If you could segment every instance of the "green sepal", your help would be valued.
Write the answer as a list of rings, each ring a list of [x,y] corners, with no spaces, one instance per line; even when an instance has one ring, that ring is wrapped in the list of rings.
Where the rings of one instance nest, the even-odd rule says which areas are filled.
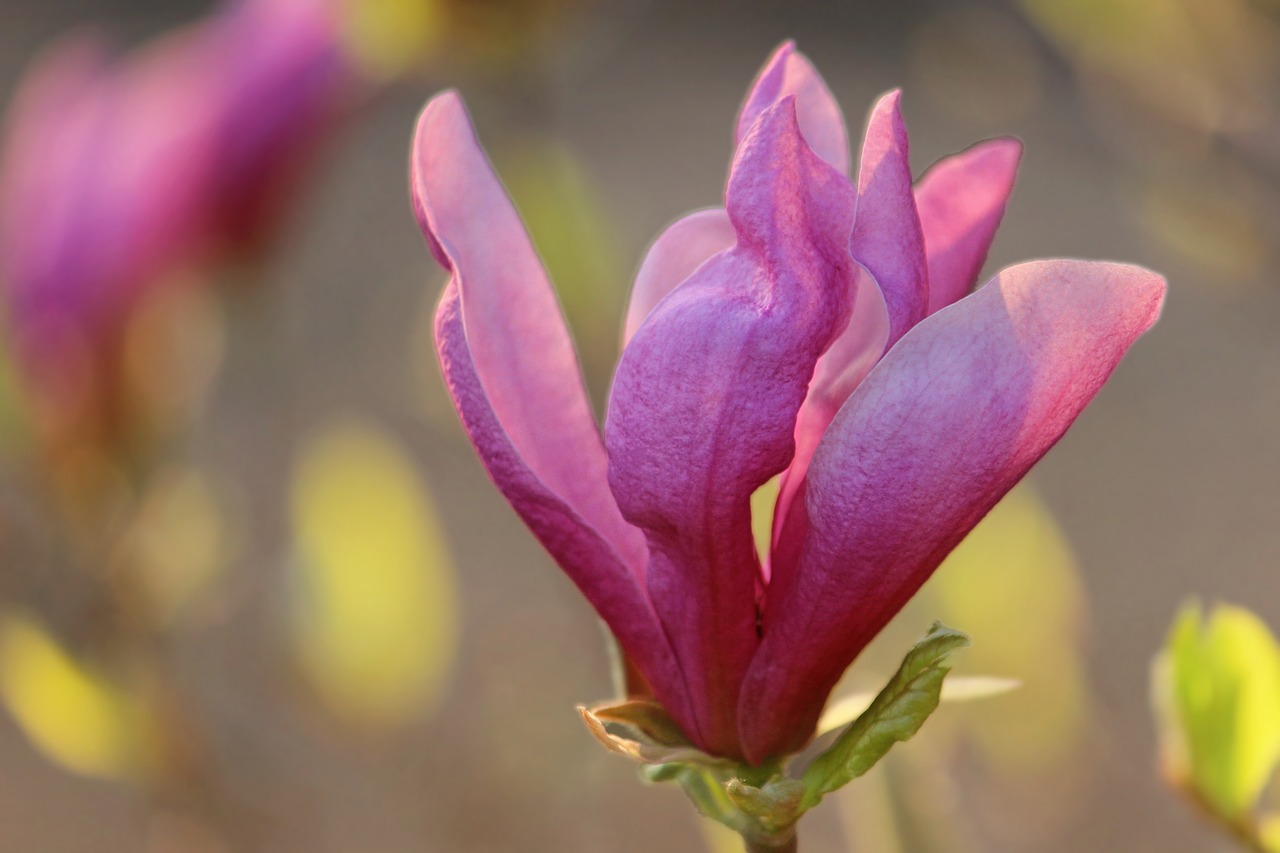
[[[777,836],[790,831],[804,811],[802,805],[806,790],[804,782],[779,776],[767,781],[759,788],[738,778],[729,779],[725,787],[727,795],[737,808],[749,816],[769,835]]]
[[[895,743],[909,740],[938,706],[944,677],[951,670],[947,660],[955,651],[968,645],[970,640],[966,635],[935,622],[929,631],[906,656],[896,673],[863,713],[840,734],[832,745],[815,759],[804,772],[803,780],[806,790],[803,809],[811,808],[825,796],[865,773],[885,755]]]
[[[908,653],[898,672],[858,718],[848,725],[831,746],[811,763],[801,779],[787,776],[785,757],[756,766],[710,755],[693,745],[659,703],[649,699],[632,699],[577,708],[589,730],[605,747],[638,763],[641,776],[649,782],[677,781],[700,813],[736,831],[756,847],[785,847],[793,840],[797,820],[827,794],[867,771],[897,742],[910,738],[938,705],[949,654],[968,644],[967,636],[935,623],[928,634]]]

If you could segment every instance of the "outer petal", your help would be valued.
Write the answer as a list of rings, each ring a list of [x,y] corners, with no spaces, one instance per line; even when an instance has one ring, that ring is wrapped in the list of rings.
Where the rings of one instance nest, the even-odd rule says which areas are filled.
[[[893,91],[880,98],[870,114],[859,167],[857,220],[851,243],[851,252],[874,276],[884,295],[890,318],[890,332],[886,346],[891,346],[914,325],[926,316],[929,288],[924,250],[924,241],[912,187],[907,134],[900,110],[900,92]]]
[[[691,213],[672,224],[653,242],[637,274],[624,326],[623,341],[624,347],[645,319],[662,299],[713,255],[732,247],[737,240],[728,213],[722,208],[712,208]]]
[[[750,494],[791,460],[795,419],[817,360],[847,321],[851,268],[847,247],[855,201],[851,183],[814,154],[801,137],[792,97],[766,110],[739,150],[728,182],[727,205],[738,239],[735,249],[716,255],[658,305],[625,350],[613,385],[606,431],[610,482],[625,517],[646,532],[650,548],[649,589],[692,690],[704,747],[721,755],[738,755],[737,700],[741,678],[757,644],[756,589],[758,566],[750,525]]]
[[[970,297],[926,320],[890,351],[837,415],[818,449],[805,484],[809,531],[791,588],[771,593],[761,648],[744,683],[742,733],[746,755],[754,761],[802,747],[812,731],[828,693],[850,661],[929,576],[949,551],[1058,439],[1102,385],[1133,341],[1157,319],[1165,289],[1164,280],[1147,270],[1118,264],[1076,261],[1040,261],[1009,268]]]
[[[604,451],[584,393],[576,358],[552,290],[522,224],[479,148],[459,96],[448,92],[430,101],[419,120],[411,171],[414,207],[435,256],[452,275],[435,318],[437,344],[445,377],[463,422],[491,477],[524,520],[609,625],[666,706],[682,724],[690,724],[683,682],[642,584],[646,548],[640,533],[624,522],[608,489]]]
[[[803,136],[816,153],[844,175],[849,171],[849,147],[844,119],[836,100],[817,71],[804,55],[796,51],[794,43],[788,40],[778,48],[766,63],[753,85],[740,111],[736,129],[735,144],[740,144],[761,114],[775,102],[788,95],[795,95],[798,118]]]
[[[929,313],[951,304],[969,293],[975,284],[1011,195],[1022,150],[1021,143],[1015,138],[988,140],[938,162],[920,180],[915,190],[915,198],[922,227],[928,263]]]
[[[1021,143],[1012,138],[986,141],[934,165],[914,189],[927,261],[929,314],[958,300],[972,289],[1001,219],[1012,188],[1021,154]],[[797,422],[797,453],[783,480],[775,517],[776,565],[789,572],[788,555],[795,557],[799,544],[782,542],[783,537],[795,538],[804,536],[803,512],[788,522],[791,506],[817,444],[836,412],[873,366],[888,344],[889,332],[886,308],[875,281],[860,285],[850,326],[820,362],[807,400]],[[860,213],[875,215],[870,198]]]
[[[844,402],[871,370],[885,350],[889,333],[889,317],[883,296],[875,280],[864,267],[856,264],[851,295],[852,310],[850,321],[828,351],[819,359],[805,402],[797,417],[795,432],[796,453],[782,478],[773,522],[773,544],[770,565],[766,567],[766,581],[777,571],[793,571],[798,542],[786,543],[783,538],[797,540],[803,537],[805,527],[801,513],[792,518],[793,503],[803,483],[812,457],[826,429]]]

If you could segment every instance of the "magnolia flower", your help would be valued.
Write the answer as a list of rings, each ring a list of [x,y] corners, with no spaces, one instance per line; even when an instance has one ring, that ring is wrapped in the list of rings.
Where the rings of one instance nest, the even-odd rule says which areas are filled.
[[[113,59],[95,36],[78,35],[53,47],[27,73],[6,116],[3,159],[0,163],[0,269],[15,347],[33,386],[56,389],[88,351],[100,364],[129,312],[147,292],[192,267],[260,243],[308,152],[336,116],[353,76],[340,52],[337,6],[314,0],[227,0],[211,17],[148,44],[128,56]]]
[[[840,674],[978,521],[1062,435],[1159,312],[1166,284],[1149,270],[1111,263],[1051,259],[1013,266],[971,293],[1009,195],[1021,149],[1014,139],[993,140],[941,161],[913,187],[898,92],[880,98],[870,115],[855,175],[850,179],[846,134],[839,108],[814,68],[787,43],[770,58],[743,105],[723,209],[701,210],[675,222],[655,240],[637,274],[601,441],[554,293],[520,221],[479,147],[459,96],[446,92],[428,103],[418,125],[410,173],[415,209],[434,256],[451,274],[436,316],[436,340],[445,378],[463,423],[493,481],[614,632],[625,654],[688,737],[706,752],[756,763],[803,748]],[[750,496],[777,474],[782,480],[769,554],[758,554],[751,533]]]

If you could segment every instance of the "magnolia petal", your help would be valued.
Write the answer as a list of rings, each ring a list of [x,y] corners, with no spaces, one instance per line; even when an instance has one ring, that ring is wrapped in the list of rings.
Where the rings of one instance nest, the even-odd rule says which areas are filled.
[[[858,177],[858,198],[857,219],[851,243],[852,255],[871,272],[882,290],[890,319],[889,348],[927,314],[929,287],[922,229],[916,207],[909,162],[908,137],[900,108],[900,92],[895,90],[881,97],[871,111],[863,144]]]
[[[412,173],[415,207],[440,261],[450,272],[459,299],[467,346],[485,397],[515,450],[551,491],[577,509],[614,546],[629,565],[643,565],[645,556],[641,537],[622,520],[607,488],[603,447],[586,396],[573,347],[553,291],[520,220],[477,143],[461,100],[456,94],[446,93],[430,102],[420,118]]]
[[[965,151],[941,160],[926,172],[915,189],[915,199],[923,232],[928,268],[930,314],[958,300],[971,291],[976,282],[1012,192],[1022,150],[1021,143],[1017,139],[1003,138],[982,142]]]
[[[676,221],[660,234],[649,249],[636,277],[624,326],[623,347],[632,338],[640,325],[662,299],[713,255],[732,247],[737,238],[727,212],[722,208],[713,208],[694,212]]]
[[[473,362],[459,288],[454,281],[449,282],[436,316],[436,340],[445,379],[465,428],[492,479],[524,521],[613,632],[628,661],[636,665],[655,694],[686,731],[697,731],[683,678],[641,580],[621,556],[616,543],[607,539],[588,514],[594,507],[574,504],[572,499],[554,491],[540,471],[532,468],[500,421]]]
[[[753,761],[801,748],[813,730],[827,695],[846,666],[928,577],[949,551],[1061,436],[1113,370],[1127,349],[1158,317],[1165,289],[1164,279],[1142,268],[1112,263],[1056,260],[1029,263],[1009,268],[971,296],[927,319],[886,355],[840,411],[817,450],[807,478],[805,498],[809,529],[796,573],[785,579],[775,576],[764,618],[762,645],[743,684],[742,736],[746,756]]]
[[[655,308],[624,351],[614,382],[606,430],[610,481],[625,518],[646,532],[651,554],[648,576],[650,594],[675,647],[692,694],[704,750],[720,755],[737,756],[737,702],[739,683],[757,644],[755,592],[759,566],[751,534],[750,494],[787,465],[792,455],[794,423],[817,359],[848,320],[852,267],[847,250],[855,200],[851,183],[814,154],[800,135],[793,96],[767,108],[738,151],[727,187],[727,208],[738,239],[734,248],[714,256]]]
[[[851,293],[852,308],[850,321],[828,351],[819,359],[805,402],[798,415],[795,432],[796,449],[792,462],[783,474],[774,519],[774,548],[766,575],[771,574],[773,563],[786,563],[798,550],[783,541],[783,537],[801,539],[805,528],[802,513],[793,518],[791,512],[814,452],[823,434],[843,403],[874,366],[886,348],[889,332],[889,317],[883,295],[874,279],[864,266],[856,264]]]
[[[849,150],[846,126],[838,103],[815,68],[804,55],[795,50],[794,42],[788,41],[780,45],[764,66],[752,86],[740,111],[736,129],[735,144],[740,144],[764,110],[786,95],[795,95],[797,114],[802,134],[815,153],[843,174],[849,173]]]
[[[436,341],[445,379],[468,434],[493,480],[529,527],[594,606],[678,720],[689,724],[682,681],[642,584],[646,552],[642,536],[622,519],[605,480],[605,454],[586,399],[574,352],[556,300],[522,224],[475,139],[465,108],[456,93],[446,93],[429,102],[419,121],[411,167],[411,183],[415,212],[436,258],[451,274],[436,316]]]

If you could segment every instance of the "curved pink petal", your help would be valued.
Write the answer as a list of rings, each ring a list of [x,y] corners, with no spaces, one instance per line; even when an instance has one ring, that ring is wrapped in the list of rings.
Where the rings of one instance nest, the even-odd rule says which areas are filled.
[[[982,142],[965,151],[941,160],[926,172],[915,188],[915,198],[923,232],[928,268],[930,314],[962,298],[974,287],[1012,192],[1022,150],[1021,144],[1017,139],[1003,138]]]
[[[555,297],[521,222],[478,144],[459,96],[448,92],[430,101],[419,120],[411,168],[411,184],[415,211],[436,258],[451,274],[436,316],[436,341],[445,378],[465,427],[491,477],[522,518],[601,615],[676,719],[690,725],[684,684],[642,583],[647,550],[641,534],[623,520],[608,488],[603,447],[586,398],[576,358]]]
[[[851,183],[814,154],[802,138],[792,97],[767,108],[738,151],[727,188],[727,208],[738,238],[735,247],[710,259],[656,307],[626,348],[613,383],[606,429],[610,481],[625,518],[645,531],[650,548],[649,591],[674,646],[694,699],[703,746],[718,755],[739,755],[737,709],[740,681],[757,643],[756,593],[758,563],[751,533],[750,495],[791,460],[795,419],[818,358],[848,321],[851,264],[847,250],[855,200]]]
[[[727,212],[722,208],[713,208],[694,212],[676,221],[660,234],[648,251],[637,273],[624,325],[623,346],[632,338],[641,324],[659,302],[713,255],[732,247],[737,238]]]
[[[875,365],[887,346],[889,331],[889,317],[883,296],[873,276],[863,266],[855,264],[854,284],[851,291],[851,320],[828,351],[819,359],[804,403],[797,417],[795,432],[796,453],[782,478],[774,518],[774,549],[765,574],[768,581],[778,570],[784,573],[794,569],[793,557],[797,549],[781,541],[785,537],[796,539],[803,538],[804,526],[802,518],[789,518],[794,500],[803,482],[814,452],[829,424],[845,401]]]
[[[900,109],[900,92],[895,90],[881,97],[870,112],[859,166],[857,219],[851,243],[852,255],[871,272],[883,293],[890,320],[889,348],[927,314],[929,287],[924,249],[924,239],[916,207],[909,162],[908,137]]]
[[[981,143],[966,151],[944,159],[929,170],[914,190],[926,256],[929,303],[928,314],[954,302],[971,291],[1004,212],[1013,185],[1022,147],[1015,139],[997,139]],[[797,422],[797,455],[784,475],[775,518],[775,543],[784,534],[789,510],[817,444],[831,419],[887,346],[889,330],[885,304],[874,282],[862,287],[863,296],[856,301],[850,328],[820,361],[808,398]],[[786,554],[796,554],[796,548],[780,543],[777,564],[787,571]],[[787,536],[803,537],[804,526],[800,519],[794,519]]]
[[[804,138],[817,154],[843,174],[849,173],[849,149],[846,127],[839,105],[820,75],[804,55],[796,51],[794,43],[788,40],[778,48],[766,63],[752,86],[740,111],[736,129],[735,144],[740,144],[761,114],[775,102],[788,95],[795,95],[799,123]]]
[[[1165,281],[1147,270],[1121,264],[1061,260],[1026,263],[1006,270],[978,292],[925,320],[886,355],[841,410],[818,448],[805,485],[809,530],[791,588],[770,592],[761,647],[743,684],[742,739],[747,758],[757,760],[801,748],[811,734],[826,697],[848,663],[910,597],[956,544],[1059,438],[1103,384],[1130,345],[1156,320],[1163,300]]]

